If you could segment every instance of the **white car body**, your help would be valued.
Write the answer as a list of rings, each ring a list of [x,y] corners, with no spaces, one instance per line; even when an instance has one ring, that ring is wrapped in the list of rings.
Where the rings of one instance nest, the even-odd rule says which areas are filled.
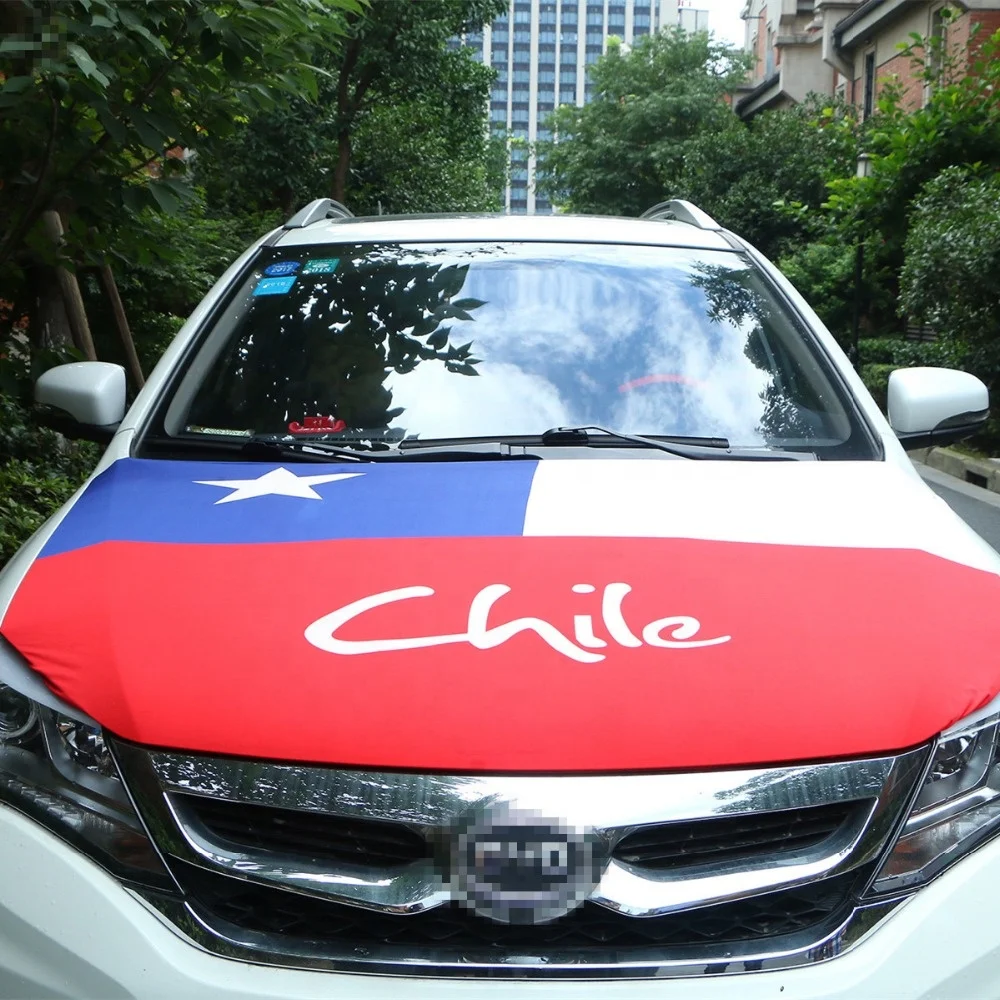
[[[72,621],[76,592],[52,594],[52,617],[19,611],[45,549],[71,529],[73,507],[123,462],[211,313],[265,244],[287,249],[349,243],[535,240],[738,249],[784,294],[836,370],[883,448],[881,461],[829,462],[542,461],[533,475],[518,535],[561,556],[559,545],[609,545],[608,574],[641,565],[641,551],[668,553],[690,580],[683,607],[621,603],[634,584],[633,602],[643,600],[641,583],[611,575],[573,584],[577,595],[603,591],[603,604],[572,632],[540,610],[499,627],[494,606],[517,575],[477,577],[464,633],[429,620],[419,635],[379,637],[351,623],[383,605],[405,608],[435,592],[417,572],[369,588],[364,599],[328,601],[303,631],[313,654],[352,664],[428,646],[471,657],[529,639],[565,671],[617,670],[625,655],[673,654],[672,670],[693,674],[740,647],[751,677],[740,692],[707,681],[687,711],[691,727],[675,717],[663,759],[652,736],[624,731],[642,724],[608,721],[608,739],[572,742],[570,719],[554,719],[537,768],[523,746],[486,745],[493,724],[485,717],[407,757],[368,721],[337,720],[346,733],[327,759],[388,790],[395,768],[431,775],[420,794],[437,803],[434,781],[578,826],[632,830],[643,823],[651,798],[669,803],[669,821],[726,820],[726,795],[750,803],[768,784],[801,790],[771,809],[822,808],[840,803],[831,785],[856,782],[856,798],[877,804],[844,817],[830,839],[766,865],[700,870],[689,877],[638,876],[628,859],[613,859],[587,893],[595,903],[642,921],[808,886],[814,880],[870,870],[838,922],[810,940],[808,927],[782,945],[680,947],[654,958],[604,959],[590,967],[504,952],[503,959],[437,962],[433,945],[400,961],[326,954],[318,946],[284,952],[262,931],[230,936],[176,900],[113,873],[5,799],[0,755],[0,997],[473,997],[784,998],[1000,996],[1000,936],[993,913],[1000,886],[1000,808],[990,773],[906,826],[914,854],[927,850],[927,869],[908,870],[892,850],[942,733],[980,732],[1000,710],[994,603],[1000,591],[1000,557],[924,485],[892,429],[830,332],[777,268],[734,235],[684,222],[546,217],[327,220],[269,234],[232,265],[185,323],[127,412],[87,484],[31,538],[0,575],[0,631],[27,659],[0,658],[0,683],[83,724],[95,721],[123,738],[118,764],[161,780],[173,802],[226,787],[228,756],[261,759],[254,779],[279,805],[283,787],[320,780],[324,760],[315,756],[316,726],[241,722],[238,741],[221,748],[203,720],[179,718],[165,696],[161,723],[144,689],[121,686],[119,715],[104,716],[104,701],[68,698],[77,664],[67,643],[55,668],[42,665]],[[338,883],[339,900],[363,907],[382,897],[346,869],[331,876],[319,864],[268,873],[255,860],[201,843],[195,827],[185,842],[156,835],[161,854],[212,869],[214,879],[250,875],[271,892],[290,888],[322,899],[324,881]],[[763,720],[747,760],[706,749],[745,707]],[[450,898],[446,889],[418,867],[388,911],[428,911]],[[763,553],[799,554],[771,605],[760,594],[775,583],[754,575]],[[955,823],[957,853],[939,864],[921,837]],[[823,665],[823,675],[795,691],[799,665],[786,662],[793,649]],[[114,593],[154,583],[129,577],[92,581],[113,596],[100,613],[115,619]],[[747,606],[726,597],[720,613],[699,611],[728,574]],[[862,595],[821,626],[827,608],[809,609],[852,586]],[[172,750],[211,755],[212,777],[184,770]],[[864,660],[830,676],[828,665],[851,649],[881,651]],[[331,494],[361,472],[336,462],[325,476]],[[733,551],[733,561],[697,582],[699,562]],[[149,826],[148,792],[130,790]],[[787,659],[765,678],[769,647]],[[597,719],[611,681],[591,693]],[[215,473],[192,481],[215,490],[223,476]],[[233,473],[228,500],[251,478]],[[178,632],[210,627],[189,617]],[[487,766],[459,768],[479,753]],[[612,560],[632,544],[633,562]],[[141,716],[132,733],[120,721]],[[531,716],[512,713],[512,728]]]

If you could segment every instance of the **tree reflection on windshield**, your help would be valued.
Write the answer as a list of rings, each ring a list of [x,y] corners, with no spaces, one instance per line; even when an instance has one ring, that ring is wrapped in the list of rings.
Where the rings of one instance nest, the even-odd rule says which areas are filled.
[[[422,361],[439,361],[445,370],[458,375],[475,376],[480,360],[472,355],[472,343],[451,344],[449,320],[473,320],[472,313],[486,303],[476,299],[460,298],[469,265],[443,264],[421,258],[434,253],[395,246],[377,248],[340,247],[334,273],[299,273],[287,294],[254,296],[248,289],[248,308],[238,333],[214,363],[189,417],[189,423],[212,427],[244,427],[267,433],[284,433],[288,423],[313,415],[330,415],[344,421],[349,429],[382,432],[404,409],[393,405],[393,393],[384,383],[390,373],[411,373]]]
[[[748,267],[742,270],[697,262],[690,283],[705,294],[708,318],[715,323],[723,323],[742,331],[745,337],[744,356],[768,378],[758,394],[762,407],[756,431],[767,441],[781,440],[786,445],[790,439],[807,440],[831,436],[824,414],[826,406],[815,384],[796,377],[796,366],[788,364],[783,356],[786,350],[771,333],[775,319],[772,300],[762,292],[759,277]]]

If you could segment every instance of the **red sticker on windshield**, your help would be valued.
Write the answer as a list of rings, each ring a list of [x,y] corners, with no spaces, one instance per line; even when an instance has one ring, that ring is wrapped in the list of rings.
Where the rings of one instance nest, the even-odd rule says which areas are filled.
[[[293,434],[333,432],[340,432],[347,429],[346,421],[332,416],[316,416],[304,417],[302,424],[294,420],[288,424],[288,431]]]

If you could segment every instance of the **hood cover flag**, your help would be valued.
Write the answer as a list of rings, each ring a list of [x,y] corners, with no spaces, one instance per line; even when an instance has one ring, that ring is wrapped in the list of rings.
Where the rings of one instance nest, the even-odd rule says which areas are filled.
[[[606,771],[732,766],[872,754],[915,746],[991,699],[1000,689],[1000,577],[976,536],[941,515],[936,497],[916,491],[902,472],[882,463],[754,463],[580,460],[270,466],[123,459],[96,478],[56,529],[17,590],[0,629],[59,694],[123,738],[154,746],[242,756],[361,766],[453,771]]]

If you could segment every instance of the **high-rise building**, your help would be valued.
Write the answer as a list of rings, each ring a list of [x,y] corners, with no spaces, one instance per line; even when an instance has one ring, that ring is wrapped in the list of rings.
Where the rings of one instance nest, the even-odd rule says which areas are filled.
[[[584,105],[593,94],[585,70],[606,51],[609,36],[618,36],[627,46],[637,37],[679,24],[689,31],[706,30],[707,13],[684,6],[682,23],[677,0],[512,0],[507,12],[481,31],[465,36],[461,43],[473,48],[475,56],[498,71],[489,103],[492,129],[529,143],[550,138],[544,122],[555,107],[565,104]],[[535,158],[515,143],[512,147],[510,180],[506,195],[506,210],[513,213],[550,213],[550,203],[534,191]]]
[[[692,0],[678,0],[678,24],[686,33],[691,34],[708,31],[708,10],[694,9]]]

